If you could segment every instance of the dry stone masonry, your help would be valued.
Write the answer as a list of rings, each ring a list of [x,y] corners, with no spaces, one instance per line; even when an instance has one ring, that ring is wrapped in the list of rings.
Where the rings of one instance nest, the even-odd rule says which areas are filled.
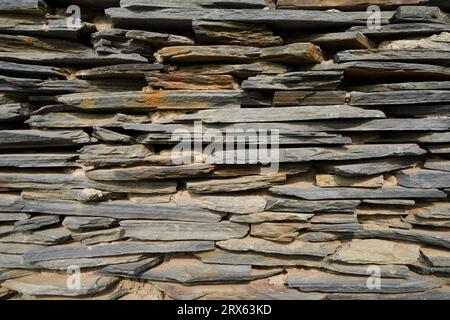
[[[450,0],[0,0],[0,299],[446,299],[450,299],[450,23]],[[268,173],[265,161],[238,161],[240,149],[222,149],[209,156],[201,133],[214,132],[225,137],[220,145],[235,141],[225,133],[247,130],[278,132],[278,147],[245,141],[243,147],[257,146],[262,152],[276,151],[278,170]],[[173,152],[180,145],[173,132],[184,131],[187,144],[201,146],[190,154]],[[379,6],[376,25],[370,24],[373,13],[368,6]],[[201,123],[200,139],[193,127]]]

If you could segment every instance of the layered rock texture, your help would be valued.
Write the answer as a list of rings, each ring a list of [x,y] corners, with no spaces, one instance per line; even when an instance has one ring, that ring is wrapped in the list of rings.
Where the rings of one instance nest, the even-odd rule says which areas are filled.
[[[450,299],[450,62],[449,1],[441,0],[138,0],[0,0],[0,298],[27,299]],[[275,157],[268,160],[240,158],[240,151],[254,147]],[[248,130],[277,137],[276,144],[245,138]],[[379,25],[367,24],[374,13],[365,11],[371,3],[380,6]],[[67,16],[68,5],[78,5],[82,16]],[[221,136],[214,153],[208,153],[212,135]],[[180,153],[180,134],[184,149]],[[278,170],[267,169],[275,163]]]

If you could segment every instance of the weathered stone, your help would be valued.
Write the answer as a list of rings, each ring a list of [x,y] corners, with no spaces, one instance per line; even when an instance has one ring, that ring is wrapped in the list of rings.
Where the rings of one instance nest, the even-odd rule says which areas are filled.
[[[43,248],[43,246],[39,245],[32,244],[12,243],[7,243],[1,242],[0,245],[0,253],[18,255],[23,254],[26,252],[31,250]]]
[[[420,81],[416,82],[409,82],[391,83],[387,83],[371,85],[359,86],[351,87],[351,91],[368,92],[383,92],[387,91],[408,90],[446,90],[450,89],[450,81],[428,81],[426,82]],[[416,113],[415,106],[411,111],[418,116],[423,112]],[[430,108],[430,105],[419,105],[418,108],[426,107]],[[433,111],[435,108],[433,105]]]
[[[212,180],[208,180],[196,182],[187,182],[186,186],[188,191],[195,193],[209,193],[228,192],[267,188],[277,183],[284,182],[286,179],[286,175],[282,174],[278,174],[276,175],[268,175],[250,176],[228,179]]]
[[[308,214],[281,212],[261,212],[245,215],[232,215],[229,220],[233,222],[244,223],[256,223],[276,221],[283,221],[302,222],[306,222],[313,217],[313,214]]]
[[[367,285],[367,276],[345,276],[328,273],[315,270],[289,269],[286,281],[288,286],[297,288],[302,291],[309,292],[311,291],[343,293],[395,293],[418,292],[440,287],[445,285],[445,281],[438,279],[415,275],[407,279],[384,279],[380,288],[373,288]]]
[[[57,260],[44,261],[33,263],[32,262],[31,266],[51,270],[60,270],[66,272],[70,267],[75,265],[82,269],[87,268],[94,268],[107,266],[111,265],[115,265],[131,263],[139,261],[143,259],[143,255],[126,255],[124,256],[110,257],[88,258],[65,259]]]
[[[23,270],[17,269],[0,269],[0,281],[5,281],[9,279],[12,279],[21,277],[29,275],[33,273],[32,271]],[[1,288],[4,289],[6,288]]]
[[[421,248],[420,251],[431,264],[436,267],[450,267],[450,255],[449,251],[436,249],[432,248]]]
[[[89,69],[81,70],[75,73],[78,78],[85,79],[109,79],[113,78],[120,79],[145,79],[145,72],[161,71],[168,71],[168,67],[161,64],[156,63],[152,64],[146,63],[141,64],[137,63],[135,64],[123,64],[106,66],[93,68]]]
[[[125,237],[137,240],[156,240],[161,241],[184,240],[226,240],[234,238],[242,238],[248,233],[249,227],[242,224],[228,222],[216,223],[199,223],[187,222],[141,221],[126,220],[120,222],[120,226],[125,230]]]
[[[145,163],[153,153],[144,145],[119,146],[115,145],[103,145],[97,144],[84,147],[80,149],[79,162],[86,166],[100,167],[111,166],[123,166],[142,163]]]
[[[450,226],[450,220],[448,219],[425,219],[417,216],[413,214],[412,214],[403,219],[405,220],[404,221],[413,225],[426,226],[434,227],[449,228]]]
[[[266,210],[286,212],[312,213],[319,212],[354,212],[356,208],[361,202],[357,200],[346,200],[324,201],[306,201],[294,199],[287,198],[273,197],[268,197]]]
[[[87,93],[66,95],[58,97],[58,101],[68,105],[73,105],[83,110],[114,111],[150,111],[156,109],[164,110],[177,109],[184,109],[188,110],[218,108],[224,108],[239,107],[244,94],[237,90],[163,90],[162,91],[140,92],[100,93]],[[143,119],[143,117],[133,116],[137,119]],[[128,122],[133,119],[130,115]],[[99,125],[103,127],[109,125]]]
[[[86,173],[87,177],[93,180],[106,181],[136,181],[150,179],[172,179],[203,176],[214,170],[214,166],[207,164],[186,164],[188,165],[170,166],[151,166],[129,167],[125,168],[103,169],[93,170]]]
[[[70,239],[70,232],[66,229],[61,227],[59,228],[46,229],[41,231],[36,231],[24,233],[14,233],[4,236],[0,237],[0,242],[13,243],[19,243],[43,245],[52,245],[65,242]]]
[[[423,5],[430,4],[443,3],[442,1],[424,0],[377,0],[373,1],[361,0],[295,0],[277,0],[277,6],[282,9],[287,8],[310,9],[315,9],[322,10],[327,9],[350,10],[364,10],[371,5],[376,5],[384,9],[388,9],[403,5]]]
[[[347,13],[327,11],[315,12],[316,11],[282,10],[269,10],[247,9],[232,10],[230,9],[195,9],[177,8],[152,11],[148,9],[140,11],[136,11],[125,8],[110,8],[105,10],[105,13],[110,16],[115,27],[150,29],[155,27],[167,29],[190,30],[192,25],[192,20],[204,20],[221,21],[240,22],[260,24],[264,24],[274,29],[281,30],[324,28],[347,27],[358,25],[366,25],[368,17],[364,6],[364,12],[359,12]],[[396,12],[390,11],[383,11],[381,15],[381,24],[387,24],[393,17]]]
[[[334,300],[350,300],[354,299],[363,300],[428,300],[450,300],[449,287],[444,285],[444,287],[423,292],[412,293],[402,294],[381,294],[377,293],[369,294],[360,294],[362,293],[354,294],[343,294],[339,293],[327,295],[327,299]]]
[[[0,226],[0,236],[2,236],[10,234],[14,232],[14,227],[9,225],[4,225]]]
[[[75,201],[53,200],[24,200],[19,197],[9,196],[0,198],[0,212],[5,212],[38,213],[43,213],[59,215],[101,217],[108,217],[118,219],[135,219],[158,220],[164,220],[210,222],[218,222],[222,216],[197,207],[187,206],[179,207],[173,203],[161,204],[138,204],[128,201],[123,200],[95,203],[79,203]],[[257,212],[263,211],[259,209]]]
[[[403,23],[399,24],[390,24],[381,26],[378,28],[369,28],[365,26],[356,26],[352,27],[347,31],[354,31],[359,32],[365,35],[371,39],[383,39],[395,37],[395,38],[408,37],[413,37],[430,35],[437,34],[441,32],[446,32],[450,31],[450,27],[448,24],[430,23]]]
[[[447,43],[449,38],[450,34],[444,33],[440,35],[434,35],[430,37],[417,40],[402,40],[384,41],[379,45],[379,49],[418,49],[441,50],[450,50],[450,44]]]
[[[382,240],[374,240],[376,239],[366,240],[355,239],[341,247],[331,259],[344,263],[359,264],[413,264],[420,258],[419,246],[411,244],[406,244]]]
[[[404,170],[395,175],[399,185],[407,187],[428,188],[446,188],[450,187],[450,173],[434,170],[416,170],[413,169],[409,170]]]
[[[77,231],[93,229],[98,229],[111,227],[116,221],[115,219],[103,217],[67,217],[62,221],[62,225],[68,229]]]
[[[261,47],[279,46],[283,44],[283,40],[281,37],[273,35],[272,31],[268,30],[264,25],[259,25],[239,23],[223,22],[203,21],[193,20],[193,27],[197,41],[202,44],[239,45]]]
[[[12,222],[26,220],[31,217],[30,215],[22,213],[0,213],[0,222]]]
[[[2,140],[0,143],[0,149],[9,149],[29,147],[43,147],[70,146],[82,144],[87,144],[91,143],[91,139],[85,132],[78,130],[59,130],[55,131],[33,130],[2,130],[0,133]]]
[[[349,224],[358,223],[358,219],[356,215],[348,214],[325,214],[321,215],[315,215],[311,218],[310,222],[314,224]]]
[[[6,287],[23,294],[38,296],[77,296],[92,295],[103,291],[114,285],[119,279],[114,277],[107,277],[94,275],[93,273],[83,273],[82,276],[81,287],[77,288],[71,288],[67,286],[67,274],[41,273],[5,281],[2,286]]]
[[[268,62],[254,62],[256,63],[242,64],[216,64],[218,65],[211,64],[189,65],[180,66],[179,70],[182,72],[186,72],[201,75],[231,75],[240,78],[246,78],[254,76],[261,74],[270,75],[274,75],[283,73],[287,72],[287,68],[282,65]]]
[[[86,245],[86,246],[95,244],[111,242],[123,239],[125,232],[122,228],[114,228],[110,229],[106,229],[90,231],[83,232],[83,231],[79,232],[71,231],[71,237],[75,240],[81,242],[81,244]]]
[[[245,108],[235,109],[231,112],[227,109],[202,110],[192,114],[182,115],[162,122],[171,123],[169,122],[185,121],[189,120],[194,121],[201,121],[205,123],[240,123],[245,122],[251,119],[255,122],[268,122],[277,121],[281,122],[315,120],[338,119],[373,118],[384,118],[385,116],[383,112],[376,110],[370,110],[342,105],[335,105],[333,106],[322,106],[319,108],[315,106],[286,107],[268,108]]]
[[[374,274],[369,270],[367,265],[356,265],[333,263],[327,262],[322,265],[322,269],[331,271],[335,273],[344,274],[367,276]],[[410,277],[410,271],[408,267],[401,265],[376,265],[377,269],[377,271],[382,278],[404,278],[406,279]],[[371,266],[375,267],[375,265]]]
[[[112,275],[124,277],[130,277],[137,276],[149,269],[160,263],[162,259],[158,257],[150,257],[134,262],[119,264],[111,264],[101,269],[98,273],[104,275]]]
[[[243,81],[242,88],[246,90],[335,90],[341,82],[343,77],[343,73],[339,71],[308,71],[306,72],[290,72],[275,76],[261,75],[255,76]]]
[[[317,174],[315,177],[316,181],[316,185],[320,187],[354,187],[371,188],[375,188],[382,187],[384,183],[383,175],[379,175],[374,177],[347,177],[334,175],[322,174]]]
[[[50,190],[38,190],[22,191],[21,195],[23,199],[32,200],[46,200],[50,199],[59,200],[73,200],[83,202],[92,202],[107,201],[107,200],[123,198],[124,194],[110,192],[93,189],[67,189],[65,190],[59,190],[58,194],[55,195],[55,192]]]
[[[388,215],[389,211],[385,212],[381,211],[379,215],[358,215],[359,222],[370,227],[392,228],[410,230],[414,227],[411,224],[407,222],[400,216]]]
[[[49,216],[44,215],[40,216],[37,216],[30,218],[26,220],[22,220],[15,222],[14,227],[14,231],[17,232],[21,232],[33,230],[40,229],[44,227],[56,224],[60,222],[60,218],[57,216]]]
[[[346,92],[342,91],[277,91],[274,93],[273,106],[290,106],[313,105],[342,105],[346,103]]]
[[[29,114],[29,109],[27,105],[19,103],[15,103],[17,104],[8,104],[0,105],[0,123],[9,122],[13,122],[25,119]]]
[[[79,156],[75,153],[66,153],[62,152],[54,153],[34,153],[14,153],[0,154],[0,167],[32,168],[38,168],[67,167],[78,167],[74,160]]]
[[[363,34],[359,32],[352,32],[349,31],[345,32],[341,32],[321,34],[295,34],[287,38],[287,43],[306,42],[310,42],[318,46],[323,49],[327,50],[336,51],[348,49],[366,49],[375,48],[377,45],[370,40]]]
[[[343,176],[349,176],[374,175],[398,170],[414,166],[417,162],[417,159],[409,158],[387,158],[383,159],[369,160],[347,163],[325,164],[318,165],[318,168],[322,171],[340,175]]]
[[[224,90],[239,89],[239,85],[234,80],[232,76],[228,75],[201,75],[185,72],[175,71],[168,73],[146,73],[146,79],[152,89],[175,90]]]
[[[351,95],[350,105],[359,106],[389,106],[409,104],[422,104],[445,103],[450,103],[450,95],[448,91],[432,90],[421,90],[413,91],[405,90],[403,91],[375,92],[362,93],[364,92],[352,92]]]
[[[340,244],[339,242],[331,242],[324,244],[303,242],[301,241],[296,241],[286,244],[282,244],[262,239],[247,237],[242,239],[234,239],[217,242],[217,246],[225,250],[245,252],[257,252],[273,254],[292,255],[300,255],[320,257],[324,257],[334,253]]]
[[[162,242],[145,242],[126,241],[89,246],[55,247],[57,246],[36,250],[32,250],[24,254],[24,262],[36,262],[63,259],[90,258],[131,255],[134,254],[154,254],[188,252],[196,252],[214,250],[214,242],[208,241],[180,241],[170,242],[166,241]]]
[[[429,159],[425,162],[424,167],[425,169],[436,170],[445,171],[449,172],[450,170],[450,162],[449,160],[439,159]]]
[[[400,6],[397,10],[394,20],[396,22],[415,22],[422,23],[426,22],[433,23],[449,23],[450,20],[446,14],[441,11],[439,7],[415,6]]]
[[[30,117],[30,119],[26,121],[30,126],[38,128],[74,128],[97,127],[120,127],[125,124],[137,123],[135,124],[151,122],[149,116],[119,114],[98,114],[74,113],[62,113],[50,113],[42,115],[34,115]]]
[[[226,8],[230,9],[235,8],[237,9],[242,8],[262,8],[266,7],[266,2],[263,0],[192,0],[188,1],[180,0],[146,0],[142,1],[132,0],[123,0],[120,7],[134,10],[147,9],[179,8],[196,8],[200,7],[211,8]]]
[[[435,203],[428,204],[415,208],[409,209],[407,213],[412,214],[421,218],[428,219],[446,219],[450,218],[450,204],[446,202],[433,202]]]
[[[372,205],[399,206],[414,206],[416,202],[414,201],[416,200],[395,199],[365,199],[361,202]]]
[[[262,223],[254,224],[251,227],[250,235],[254,237],[261,238],[268,240],[282,242],[290,242],[295,240],[298,236],[300,230],[306,228],[306,224],[298,223],[293,223],[266,222]]]
[[[350,188],[340,187],[333,188],[305,187],[301,185],[291,185],[275,186],[270,188],[270,191],[278,195],[293,196],[309,200],[339,199],[382,198],[446,198],[447,196],[444,192],[434,189],[405,188],[401,187],[387,187],[376,189]]]
[[[95,127],[94,126],[92,136],[104,142],[109,143],[114,143],[133,144],[134,142],[134,138],[130,136],[123,134],[118,133],[104,128],[99,127]]]
[[[350,235],[354,233],[355,232],[363,230],[363,225],[359,223],[343,223],[345,224],[340,223],[334,224],[324,223],[318,224],[320,223],[314,223],[316,224],[311,224],[306,228],[309,232],[334,233],[332,232],[341,233],[345,233]]]
[[[437,51],[439,50],[432,51],[424,49],[406,49],[402,50],[380,49],[372,49],[368,50],[348,50],[337,53],[335,57],[335,62],[342,63],[354,61],[376,61],[399,62],[428,63],[428,64],[447,65],[450,61],[448,51]]]
[[[158,61],[162,63],[173,62],[183,64],[197,62],[216,62],[241,63],[250,63],[259,60],[271,62],[283,63],[297,65],[312,63],[318,63],[323,61],[322,51],[316,46],[310,43],[298,43],[289,45],[276,47],[263,48],[225,45],[221,46],[184,46],[166,47],[154,54]]]

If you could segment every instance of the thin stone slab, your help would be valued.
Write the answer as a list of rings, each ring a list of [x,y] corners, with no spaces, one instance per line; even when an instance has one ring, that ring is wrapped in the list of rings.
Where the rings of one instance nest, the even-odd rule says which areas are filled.
[[[425,162],[424,167],[425,169],[436,170],[450,172],[450,162],[449,160],[439,159],[429,159]]]
[[[0,105],[0,123],[12,122],[16,122],[25,119],[29,116],[29,109],[27,105],[25,104],[17,103],[15,104],[8,104]]]
[[[136,141],[133,137],[100,127],[94,127],[93,129],[92,136],[106,143],[115,143],[128,144],[132,144]]]
[[[14,231],[19,232],[29,231],[34,230],[41,229],[41,228],[57,224],[60,222],[60,218],[57,216],[49,216],[43,215],[41,216],[36,216],[26,220],[23,220],[15,222],[14,227]]]
[[[179,64],[186,64],[198,62],[205,63],[217,62],[240,63],[251,63],[257,61],[265,61],[296,65],[316,63],[320,63],[324,59],[320,48],[310,43],[297,43],[283,46],[264,48],[241,46],[224,45],[220,46],[177,46],[164,48],[156,52],[155,56],[158,62],[163,63],[168,63],[173,62]]]
[[[58,228],[55,228],[35,231],[31,232],[23,233],[14,233],[4,236],[0,237],[0,242],[10,243],[22,243],[26,244],[47,245],[53,245],[65,242],[69,240],[71,235],[67,229],[62,227]]]
[[[24,254],[24,262],[36,262],[63,259],[90,258],[118,256],[137,254],[146,254],[190,252],[196,252],[214,250],[214,242],[210,241],[201,241],[147,242],[124,241],[120,242],[90,246],[56,247],[37,250],[32,250]]]
[[[75,201],[55,200],[25,200],[18,197],[2,197],[0,201],[0,212],[42,213],[73,216],[108,217],[118,219],[134,219],[157,220],[165,220],[203,222],[218,222],[222,217],[218,214],[213,213],[208,210],[203,210],[199,207],[187,206],[179,207],[173,203],[161,204],[137,204],[127,200],[123,200],[95,203],[80,203]]]
[[[414,264],[420,257],[419,246],[412,244],[406,244],[384,240],[370,239],[363,240],[359,239],[355,239],[341,247],[331,259],[337,261],[345,263],[356,264]]]
[[[394,20],[396,22],[407,23],[407,22],[430,23],[446,23],[450,22],[450,20],[446,14],[447,13],[442,12],[438,6],[434,7],[428,6],[400,6],[397,10]]]
[[[244,223],[252,223],[250,224],[256,223],[276,221],[283,221],[302,222],[306,222],[310,220],[315,214],[309,214],[281,212],[272,212],[262,212],[245,215],[232,215],[229,220],[233,222]]]
[[[408,90],[401,91],[376,92],[351,92],[350,105],[357,106],[386,106],[403,105],[407,104],[411,105],[418,104],[423,105],[423,104],[446,103],[450,103],[450,95],[449,91],[433,90],[417,90],[412,92]]]
[[[289,269],[286,281],[288,286],[297,288],[302,291],[308,292],[312,291],[342,293],[396,293],[419,292],[441,287],[445,285],[445,281],[435,278],[431,278],[417,275],[407,279],[384,279],[380,288],[371,288],[367,284],[367,276],[360,277],[356,276],[352,277],[332,274],[315,270]]]
[[[64,167],[76,167],[78,166],[74,160],[79,156],[75,153],[63,153],[59,152],[57,153],[10,153],[0,154],[0,167],[30,168],[41,168]]]
[[[444,2],[439,0],[435,1],[431,0],[376,0],[374,1],[362,0],[296,0],[277,0],[277,7],[281,9],[289,8],[308,9],[317,9],[323,10],[327,9],[350,10],[364,10],[371,5],[376,5],[383,9],[388,9],[403,5],[434,5],[443,4]]]
[[[193,73],[191,73],[176,71],[168,73],[162,73],[156,72],[150,73],[146,73],[146,80],[151,88],[155,90],[228,90],[239,89],[239,85],[235,82],[233,77],[229,75],[200,75]]]
[[[432,248],[421,248],[420,251],[422,254],[433,266],[438,267],[450,267],[450,255],[449,251]]]
[[[104,275],[111,275],[125,277],[134,277],[139,275],[151,268],[162,262],[162,259],[159,257],[151,257],[135,262],[126,263],[120,264],[112,264],[105,267],[101,269],[98,273]]]
[[[120,240],[125,238],[125,232],[122,228],[116,227],[118,228],[104,229],[89,231],[80,231],[82,232],[71,231],[71,237],[76,241],[80,242],[81,244],[86,246],[103,243],[107,243]]]
[[[274,93],[273,106],[290,106],[313,105],[342,105],[346,103],[347,99],[347,93],[344,91],[277,91]]]
[[[137,144],[128,146],[116,145],[108,145],[96,144],[94,145],[86,146],[79,150],[79,163],[85,166],[99,167],[116,166],[126,166],[143,163],[147,162],[153,153],[146,146]]]
[[[389,83],[351,87],[351,91],[368,92],[382,92],[404,90],[450,90],[450,81],[428,81],[426,82],[420,81],[416,82],[411,82]],[[419,107],[425,107],[424,105]],[[416,110],[410,110],[414,112]]]
[[[275,76],[261,75],[256,76],[243,81],[242,86],[243,90],[336,90],[337,87],[341,82],[343,78],[343,73],[339,71],[309,71],[305,72],[290,72]]]
[[[244,252],[258,252],[271,254],[294,255],[302,255],[318,257],[325,257],[335,252],[340,243],[341,242],[330,242],[325,244],[315,243],[311,243],[300,241],[295,241],[287,244],[283,244],[262,239],[250,237],[248,237],[241,239],[234,239],[216,242],[216,245],[222,249],[226,250]]]
[[[278,195],[293,196],[309,200],[342,199],[356,199],[367,198],[371,199],[388,198],[400,199],[403,198],[424,198],[428,199],[437,198],[446,198],[447,196],[444,192],[434,189],[405,188],[401,187],[387,187],[376,189],[350,188],[340,187],[333,188],[305,187],[299,185],[291,184],[293,185],[275,186],[270,188],[270,191]]]
[[[105,66],[88,69],[81,70],[76,72],[75,75],[77,78],[86,79],[145,79],[145,72],[151,72],[155,71],[166,72],[168,71],[168,67],[161,64],[156,63],[152,64],[146,63],[136,63],[134,64],[122,64]]]
[[[399,185],[407,187],[428,188],[450,188],[450,173],[434,170],[404,170],[399,173],[396,176]]]
[[[320,34],[295,34],[287,37],[287,43],[304,42],[310,42],[328,51],[329,50],[333,52],[348,49],[366,49],[375,48],[377,45],[367,38],[363,33],[357,32],[345,31],[347,32],[339,32]]]
[[[142,1],[132,0],[122,0],[120,6],[124,8],[135,10],[151,9],[152,10],[156,9],[171,8],[197,8],[201,7],[208,8],[225,8],[229,9],[262,8],[266,7],[266,2],[263,0],[191,0],[187,1],[183,0],[146,0]]]
[[[251,176],[228,179],[217,179],[201,181],[197,182],[198,181],[188,181],[186,185],[188,191],[195,193],[209,193],[230,192],[250,190],[257,189],[262,189],[270,187],[274,184],[284,182],[286,179],[286,175],[282,174],[276,175],[267,175]]]
[[[406,49],[402,50],[382,49],[372,49],[368,50],[348,50],[337,53],[334,59],[338,63],[342,63],[354,61],[376,61],[399,62],[426,63],[425,64],[447,65],[450,61],[450,59],[448,51],[437,51],[439,50],[432,51],[424,49]]]
[[[0,131],[0,135],[2,136],[2,140],[0,143],[0,149],[14,149],[28,147],[56,147],[71,146],[83,144],[88,144],[92,141],[88,134],[80,130],[58,130],[52,131],[36,130],[30,129],[32,130],[4,130]]]
[[[115,224],[116,220],[111,218],[103,217],[66,217],[62,222],[63,226],[71,230],[79,231],[84,230],[97,229],[108,228]]]
[[[98,114],[74,113],[63,113],[65,112],[57,113],[56,112],[42,115],[32,115],[29,120],[26,121],[30,126],[38,128],[75,128],[98,127],[121,127],[126,124],[134,124],[150,123],[150,118],[145,115],[130,115],[118,113],[116,114]]]
[[[307,227],[307,224],[302,223],[290,222],[265,222],[263,223],[253,224],[251,227],[250,234],[252,237],[265,239],[268,240],[280,242],[292,242],[299,236],[299,232]]]
[[[393,38],[412,37],[432,35],[450,31],[450,27],[448,24],[428,23],[403,23],[399,24],[391,24],[380,26],[380,28],[369,28],[365,26],[356,26],[352,27],[347,31],[354,31],[359,32],[365,35],[369,38],[378,40],[379,39]]]
[[[285,212],[311,213],[322,212],[348,212],[350,213],[355,211],[357,206],[361,203],[357,200],[340,200],[328,201],[329,200],[322,201],[305,201],[296,199],[276,197],[267,197],[267,205],[266,210]]]
[[[1,213],[0,216],[0,222],[12,222],[26,220],[32,216],[27,214],[21,213]]]
[[[286,67],[282,65],[268,62],[254,62],[256,63],[240,64],[210,64],[188,65],[180,66],[179,69],[182,72],[186,72],[198,74],[203,75],[231,75],[236,77],[245,79],[249,77],[255,76],[260,74],[271,75],[281,74],[287,72]]]
[[[185,240],[226,240],[234,238],[242,238],[248,233],[249,227],[245,225],[231,222],[211,223],[176,222],[154,221],[155,222],[145,221],[141,221],[125,220],[120,222],[120,226],[125,230],[125,237],[135,240],[153,240],[162,241]]]
[[[71,288],[67,286],[67,274],[44,273],[13,279],[2,282],[2,286],[21,293],[36,296],[69,296],[74,297],[78,296],[91,295],[104,291],[119,281],[119,279],[114,277],[108,277],[95,275],[91,273],[85,273],[81,275],[83,281],[81,281],[81,287],[77,288]]]
[[[408,214],[413,214],[421,218],[428,219],[446,219],[450,218],[450,204],[446,202],[433,202],[435,203],[425,204],[408,210]]]
[[[351,187],[374,188],[378,188],[383,186],[384,182],[383,176],[381,175],[376,176],[372,177],[347,177],[335,175],[317,174],[315,178],[316,180],[316,185],[320,187]]]

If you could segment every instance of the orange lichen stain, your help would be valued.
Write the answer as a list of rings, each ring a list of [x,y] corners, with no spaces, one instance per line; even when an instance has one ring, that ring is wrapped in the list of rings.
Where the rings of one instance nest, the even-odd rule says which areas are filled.
[[[208,109],[209,106],[207,102],[196,102],[191,99],[187,99],[180,96],[174,96],[170,99],[167,99],[169,94],[174,91],[168,90],[159,90],[148,93],[144,93],[143,100],[146,105],[159,109],[186,109],[191,110],[204,109]]]
[[[163,90],[159,90],[157,91],[153,91],[148,93],[144,93],[143,102],[147,105],[151,107],[158,108],[163,108],[168,106],[166,106],[165,97],[165,91]]]

